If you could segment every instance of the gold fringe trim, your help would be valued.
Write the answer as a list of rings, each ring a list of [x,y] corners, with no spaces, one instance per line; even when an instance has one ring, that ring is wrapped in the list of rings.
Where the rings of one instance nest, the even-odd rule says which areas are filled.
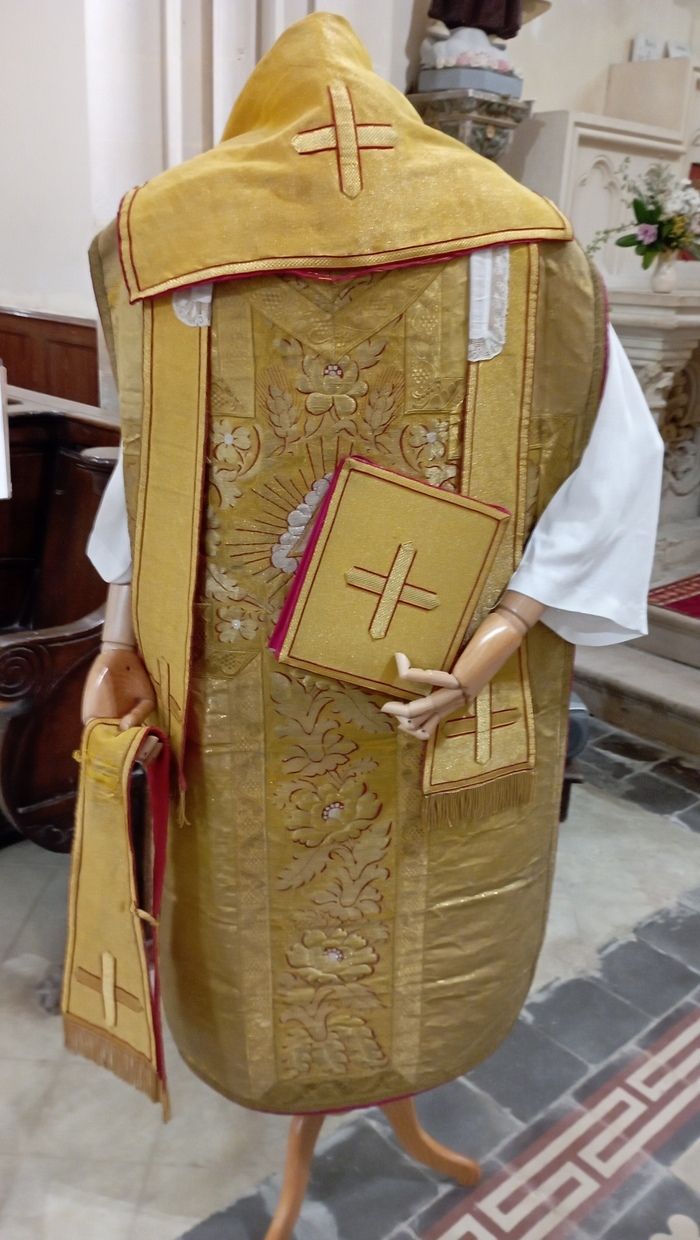
[[[504,776],[474,787],[463,788],[450,792],[427,795],[423,799],[422,816],[424,824],[429,827],[457,825],[461,822],[467,824],[525,804],[532,799],[534,784],[534,773],[530,770]]]
[[[109,1070],[122,1080],[144,1093],[154,1102],[161,1103],[164,1123],[170,1118],[170,1106],[167,1088],[158,1075],[154,1066],[142,1053],[135,1050],[108,1032],[86,1023],[74,1015],[63,1013],[64,1045],[72,1052],[80,1055]]]

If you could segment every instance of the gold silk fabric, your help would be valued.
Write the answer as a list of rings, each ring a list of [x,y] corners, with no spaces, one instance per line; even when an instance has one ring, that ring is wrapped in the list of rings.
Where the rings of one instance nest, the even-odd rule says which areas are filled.
[[[426,815],[422,747],[395,731],[376,694],[275,662],[266,645],[296,567],[292,545],[317,508],[339,459],[351,453],[449,490],[478,478],[476,498],[509,504],[501,491],[516,490],[518,520],[486,588],[481,614],[498,599],[536,517],[580,459],[597,406],[603,367],[603,313],[590,267],[575,244],[528,244],[511,253],[510,345],[499,360],[467,364],[468,258],[333,281],[270,275],[215,285],[211,328],[189,328],[191,358],[207,357],[206,498],[194,599],[183,826],[171,831],[161,939],[165,1007],[178,1047],[192,1069],[222,1094],[253,1108],[294,1113],[357,1106],[415,1093],[462,1074],[494,1049],[515,1020],[531,980],[544,930],[556,836],[571,667],[571,649],[542,625],[527,638],[530,722],[537,758],[525,794],[501,804],[443,796],[440,815]],[[129,305],[111,229],[92,248],[95,285],[122,390],[127,497],[137,550],[145,532],[165,562],[180,555],[184,590],[191,578],[186,551],[171,542],[184,434],[159,432],[170,469],[160,467],[157,503],[143,506],[144,425],[178,397],[162,361],[145,344],[157,318],[168,348],[170,298]],[[190,378],[181,402],[190,412],[190,470],[198,452],[201,378]],[[135,581],[137,620],[152,626],[160,592],[157,580]],[[159,683],[159,722],[165,725],[177,676],[169,673]]]
[[[405,96],[373,72],[367,52],[343,17],[319,12],[289,28],[257,66],[235,104],[221,142],[211,150],[127,193],[120,207],[118,226],[122,266],[131,301],[213,278],[305,269],[372,268],[463,253],[502,241],[570,239],[570,225],[553,204],[512,181],[499,167],[423,123]]]

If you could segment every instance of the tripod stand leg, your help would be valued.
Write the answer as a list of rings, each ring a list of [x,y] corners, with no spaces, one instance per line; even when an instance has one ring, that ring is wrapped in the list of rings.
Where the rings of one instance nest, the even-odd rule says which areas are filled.
[[[417,1161],[465,1186],[473,1186],[477,1184],[481,1174],[479,1164],[474,1161],[451,1150],[433,1139],[420,1125],[413,1100],[409,1098],[399,1101],[385,1104],[382,1108],[390,1121],[398,1139],[406,1151]]]
[[[326,1115],[322,1114],[296,1116],[291,1120],[281,1195],[272,1221],[264,1240],[290,1240],[302,1206],[308,1182],[314,1149]]]

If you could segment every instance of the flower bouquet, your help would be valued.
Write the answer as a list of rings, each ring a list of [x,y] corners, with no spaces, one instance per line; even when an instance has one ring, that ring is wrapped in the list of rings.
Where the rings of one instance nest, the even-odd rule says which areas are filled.
[[[616,235],[616,245],[633,249],[642,261],[642,267],[647,271],[657,259],[660,266],[680,256],[687,258],[700,258],[700,194],[689,180],[679,180],[667,165],[659,163],[651,165],[639,180],[630,178],[628,170],[629,160],[624,160],[619,173],[626,204],[632,210],[634,219],[595,234],[587,250],[591,256],[612,237]],[[661,283],[661,290],[665,289],[667,284]]]

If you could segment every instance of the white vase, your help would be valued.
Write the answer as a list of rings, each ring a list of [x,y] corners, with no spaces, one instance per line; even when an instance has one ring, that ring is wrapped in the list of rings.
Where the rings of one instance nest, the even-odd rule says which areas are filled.
[[[677,251],[669,251],[659,254],[653,265],[650,284],[653,291],[659,293],[670,293],[676,289],[676,267]]]

